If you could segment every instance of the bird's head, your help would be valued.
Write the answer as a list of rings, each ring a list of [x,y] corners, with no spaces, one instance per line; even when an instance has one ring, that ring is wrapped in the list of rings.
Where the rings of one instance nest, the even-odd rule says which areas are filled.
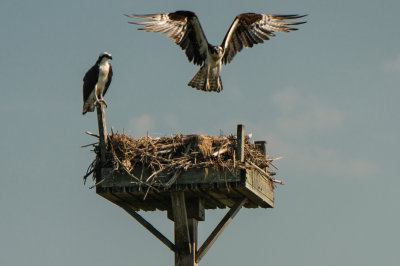
[[[221,46],[213,46],[213,50],[212,48],[213,53],[218,54],[220,56],[222,56],[223,52],[223,47]]]
[[[111,54],[107,52],[104,52],[100,54],[99,56],[99,60],[100,62],[103,58],[107,59],[112,60],[112,56]]]

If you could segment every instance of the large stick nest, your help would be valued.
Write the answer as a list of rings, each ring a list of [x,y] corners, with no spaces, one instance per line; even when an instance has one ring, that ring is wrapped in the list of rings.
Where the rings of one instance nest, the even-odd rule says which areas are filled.
[[[129,174],[136,182],[153,186],[155,185],[169,187],[178,177],[180,172],[195,168],[213,168],[217,170],[223,171],[227,170],[232,172],[239,169],[256,169],[267,178],[276,183],[282,182],[272,178],[276,174],[269,169],[272,167],[277,168],[271,162],[276,159],[267,158],[257,146],[250,142],[248,136],[245,137],[244,152],[245,161],[241,162],[236,159],[237,148],[237,138],[233,135],[218,137],[202,135],[183,135],[179,134],[169,137],[164,137],[152,138],[148,136],[137,139],[123,134],[114,133],[108,136],[108,140],[106,156],[106,161],[103,167],[108,168],[113,168],[116,173]],[[95,160],[89,168],[93,168],[92,170],[100,165],[100,147],[96,144],[94,151],[97,155]],[[145,178],[133,174],[136,169],[146,169],[151,173],[149,177]],[[170,176],[169,182],[163,182],[159,180],[160,176]]]

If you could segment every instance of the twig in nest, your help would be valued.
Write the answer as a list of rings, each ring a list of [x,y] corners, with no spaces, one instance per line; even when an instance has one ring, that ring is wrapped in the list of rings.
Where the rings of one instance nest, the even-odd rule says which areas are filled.
[[[138,139],[134,139],[129,136],[118,134],[109,135],[109,142],[111,145],[109,150],[110,154],[108,164],[112,163],[116,166],[122,167],[123,171],[132,177],[131,184],[147,185],[167,188],[173,185],[179,177],[182,172],[192,168],[206,168],[213,167],[222,171],[234,171],[240,169],[253,169],[257,167],[261,169],[264,173],[259,173],[272,181],[273,174],[265,168],[272,167],[276,167],[271,164],[274,159],[266,159],[264,155],[259,151],[255,149],[254,144],[248,142],[248,138],[246,135],[245,144],[245,156],[247,161],[252,162],[247,164],[237,161],[235,148],[237,140],[236,136],[230,136],[222,138],[199,135],[191,135],[183,136],[179,134],[171,137],[163,137],[156,139],[151,139],[148,135]],[[133,169],[138,170],[137,177],[133,175]],[[144,188],[147,196],[150,190],[148,188]],[[146,171],[150,171],[150,175],[146,175]],[[162,175],[162,180],[168,179],[165,182],[160,180]],[[118,171],[115,167],[113,171]]]
[[[83,176],[84,184],[85,185],[87,177],[94,172],[95,168],[92,169]]]
[[[234,148],[233,151],[233,168],[236,168],[236,152]]]
[[[146,182],[147,182],[154,176],[159,175],[157,174],[161,172],[165,169],[161,167],[158,171],[154,172],[147,178]]]
[[[94,142],[96,143],[93,143],[81,146],[81,148],[83,148],[91,146],[96,146],[94,145],[98,144],[98,142]]]
[[[166,149],[168,150],[161,150],[156,152],[156,154],[164,154],[172,152],[171,151],[171,149]]]
[[[270,165],[277,170],[279,170],[274,164],[273,165],[271,161]]]
[[[113,148],[111,144],[112,151],[111,151],[114,158],[118,163],[121,167],[122,165],[122,167],[128,175],[140,182],[140,180],[129,172],[121,161],[120,161],[115,153],[114,149]]]
[[[84,184],[85,185],[87,177],[95,171],[96,167],[96,160],[94,160],[89,166],[87,170],[85,175],[83,176]]]
[[[146,140],[146,144],[145,151],[147,154],[148,150],[148,143],[149,135],[147,130]],[[145,163],[147,163],[147,156],[145,159]]]
[[[181,170],[179,169],[177,170],[176,170],[173,176],[165,185],[166,188],[169,188],[176,180],[179,176],[181,172]],[[190,142],[186,148],[184,155],[186,156],[189,152],[191,147],[191,143]]]
[[[177,148],[185,145],[185,142],[182,143],[175,144],[177,143],[162,145],[161,148],[160,146],[158,150],[161,150],[159,151],[172,148]]]
[[[228,150],[228,148],[223,148],[217,151],[212,154],[213,157],[216,157],[222,154],[227,152]]]
[[[85,132],[85,133],[91,136],[99,138],[99,135],[88,131]]]
[[[102,180],[90,187],[88,188],[91,189],[92,189],[105,181],[105,178],[102,179]]]

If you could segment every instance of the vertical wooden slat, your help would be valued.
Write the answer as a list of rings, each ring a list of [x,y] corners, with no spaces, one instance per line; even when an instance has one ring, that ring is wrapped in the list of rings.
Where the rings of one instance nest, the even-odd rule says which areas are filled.
[[[239,162],[244,162],[244,151],[245,133],[245,126],[241,124],[240,124],[238,125],[237,126],[237,153],[236,151],[237,156],[237,160],[241,161]]]
[[[188,226],[190,238],[190,249],[191,249],[189,254],[179,254],[178,264],[177,262],[175,266],[197,266],[196,260],[195,256],[196,256],[197,243],[198,235],[198,222],[197,220],[193,218],[189,218],[188,221]]]
[[[97,102],[96,105],[97,115],[98,121],[99,137],[100,147],[101,157],[100,157],[102,166],[106,161],[106,156],[105,158],[106,153],[107,139],[106,117],[105,116],[105,104],[102,102]]]
[[[180,253],[186,254],[190,254],[190,240],[188,228],[188,223],[186,207],[185,203],[184,192],[171,192],[171,198],[172,210],[174,218],[175,243],[176,251]]]
[[[267,142],[265,141],[256,141],[254,142],[255,144],[256,149],[262,152],[265,156],[266,159],[267,155]]]

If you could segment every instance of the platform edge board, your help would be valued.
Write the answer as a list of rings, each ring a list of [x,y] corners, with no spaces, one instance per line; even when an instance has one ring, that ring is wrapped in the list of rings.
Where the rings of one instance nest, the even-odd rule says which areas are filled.
[[[249,199],[244,208],[273,208],[274,204],[274,185],[272,181],[260,174],[255,170],[250,169],[237,171],[236,175],[230,171],[222,172],[212,169],[190,169],[182,174],[177,181],[170,188],[164,188],[160,187],[155,190],[151,189],[147,191],[147,187],[130,182],[133,178],[127,175],[115,175],[112,169],[108,168],[103,168],[98,179],[103,179],[105,180],[96,186],[96,193],[114,203],[118,205],[119,202],[126,202],[137,210],[151,211],[158,210],[167,210],[171,199],[169,195],[170,191],[184,191],[187,198],[201,198],[206,201],[205,205],[205,209],[210,209],[232,207],[237,199],[244,198]],[[143,174],[142,178],[145,178]]]

